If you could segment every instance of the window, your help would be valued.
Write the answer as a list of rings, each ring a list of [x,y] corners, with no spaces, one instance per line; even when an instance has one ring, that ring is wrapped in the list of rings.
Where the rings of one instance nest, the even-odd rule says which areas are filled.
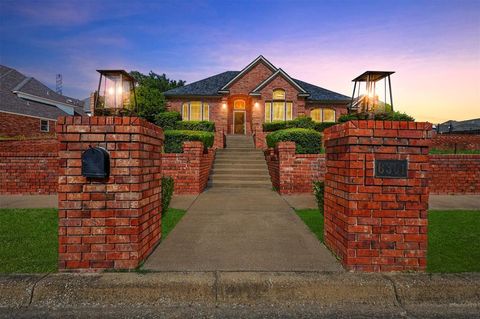
[[[234,103],[234,109],[244,110],[245,108],[245,101],[243,100],[235,100]]]
[[[310,115],[313,121],[318,122],[335,122],[336,118],[334,109],[324,108],[317,108],[311,110]]]
[[[208,121],[209,119],[209,105],[206,103],[199,101],[191,101],[193,102],[184,103],[182,106],[182,120],[201,121],[201,120]]]
[[[49,121],[47,120],[40,120],[40,131],[43,132],[49,132]]]
[[[273,99],[276,100],[285,100],[286,96],[285,95],[285,90],[281,89],[276,89],[274,90],[273,91]]]
[[[265,102],[265,122],[280,121],[292,120],[293,112],[293,102],[284,100],[286,96],[285,94],[285,90],[281,89],[275,89],[272,94],[273,100]]]

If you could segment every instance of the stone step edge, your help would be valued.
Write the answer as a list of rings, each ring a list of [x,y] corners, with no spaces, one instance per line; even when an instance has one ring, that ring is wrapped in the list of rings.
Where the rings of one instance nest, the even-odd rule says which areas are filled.
[[[67,273],[28,275],[0,275],[0,309],[25,307],[40,308],[67,308],[129,305],[133,306],[160,305],[173,302],[190,302],[232,304],[285,304],[306,303],[329,306],[360,305],[384,306],[389,307],[400,304],[402,306],[439,305],[461,305],[480,306],[478,291],[480,280],[480,274],[428,274],[424,273],[402,274],[382,274],[311,272],[292,272],[218,271],[188,272],[169,271],[165,272],[129,273],[97,273],[79,274]]]

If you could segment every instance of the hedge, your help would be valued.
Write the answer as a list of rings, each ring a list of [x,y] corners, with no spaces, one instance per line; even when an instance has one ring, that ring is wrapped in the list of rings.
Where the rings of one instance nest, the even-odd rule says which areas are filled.
[[[162,214],[166,214],[168,207],[169,209],[170,202],[173,194],[174,188],[174,180],[172,177],[166,176],[167,177],[162,177],[161,181],[162,187]]]
[[[176,124],[177,122],[182,120],[181,114],[178,112],[173,112],[164,112],[157,114],[155,121],[155,124],[159,126],[165,130],[169,130],[174,129],[176,128]]]
[[[215,124],[214,122],[206,121],[178,121],[175,126],[176,129],[180,130],[184,130],[201,131],[214,132],[215,130]]]
[[[302,128],[313,129],[317,131],[322,132],[326,128],[334,125],[338,123],[332,122],[315,122],[309,117],[302,116],[293,120],[287,121],[276,121],[268,123],[263,123],[263,132],[271,132],[291,128]]]
[[[167,130],[164,132],[165,136],[165,140],[164,149],[165,153],[183,153],[183,141],[199,141],[203,142],[205,149],[213,146],[214,138],[214,133],[210,132],[199,131],[183,130]]]
[[[342,122],[346,122],[352,120],[365,120],[369,119],[378,120],[401,121],[412,121],[416,120],[413,117],[401,112],[396,111],[394,112],[387,112],[373,113],[365,112],[357,113],[345,114],[340,117],[338,121],[342,123]]]
[[[271,133],[266,136],[267,146],[273,148],[278,142],[285,141],[292,141],[296,143],[296,153],[301,154],[316,154],[322,152],[321,137],[321,133],[318,132],[312,129],[298,128],[291,128],[289,129],[279,130]]]

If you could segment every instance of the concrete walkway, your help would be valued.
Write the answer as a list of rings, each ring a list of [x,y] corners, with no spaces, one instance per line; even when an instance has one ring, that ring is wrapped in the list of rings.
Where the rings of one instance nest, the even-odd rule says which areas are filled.
[[[58,204],[57,199],[57,195],[0,195],[0,208],[56,208]],[[460,209],[471,210],[480,210],[480,195],[430,195],[430,202],[429,200],[430,209],[435,210]],[[317,208],[314,196],[310,194],[303,194],[301,195],[283,195],[282,198],[292,207],[296,209]],[[170,206],[174,208],[183,209],[187,210],[191,206],[199,195],[174,195]]]
[[[226,189],[212,188],[198,196],[183,219],[146,261],[143,269],[162,271],[311,271],[342,271],[341,266],[327,249],[308,229],[284,200],[275,192],[268,189]]]

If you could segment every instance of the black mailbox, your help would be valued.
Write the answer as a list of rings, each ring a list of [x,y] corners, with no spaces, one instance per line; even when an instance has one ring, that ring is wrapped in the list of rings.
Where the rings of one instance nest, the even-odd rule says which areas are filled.
[[[110,163],[109,154],[104,148],[98,147],[91,147],[82,154],[82,176],[92,178],[105,178],[109,176],[110,170]]]

